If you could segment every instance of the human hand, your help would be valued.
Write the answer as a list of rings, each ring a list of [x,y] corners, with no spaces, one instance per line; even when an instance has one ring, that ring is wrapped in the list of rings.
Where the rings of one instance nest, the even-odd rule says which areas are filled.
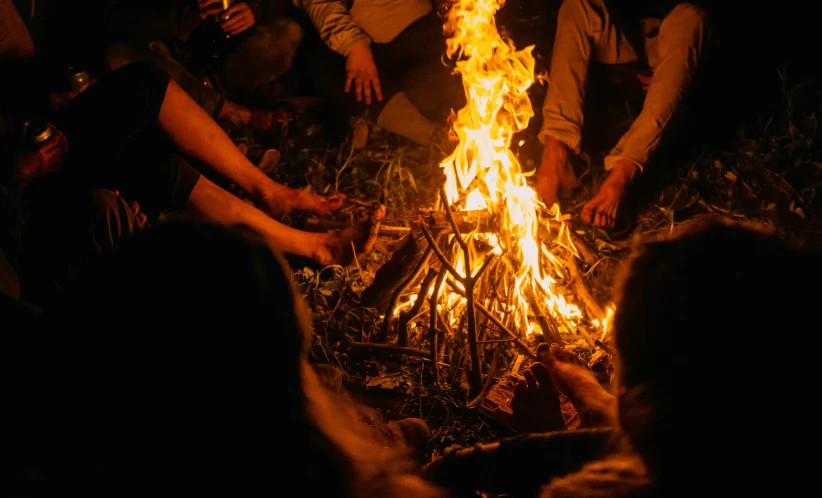
[[[362,40],[353,46],[346,59],[346,65],[347,77],[345,87],[345,92],[349,93],[353,84],[357,101],[362,103],[364,94],[365,103],[370,105],[372,102],[372,87],[377,100],[382,101],[383,97],[378,76],[378,72],[368,43]]]
[[[230,36],[234,36],[252,27],[255,23],[254,13],[248,3],[244,2],[234,4],[224,12],[220,14],[221,18],[220,24],[224,32]]]
[[[56,111],[62,108],[69,102],[78,96],[81,92],[74,91],[70,91],[52,92],[50,98],[50,102],[52,109]],[[86,89],[97,82],[96,77],[90,76],[88,87]]]
[[[223,0],[197,0],[197,3],[201,19],[205,19],[209,16],[219,14],[224,12],[223,4]]]
[[[641,84],[643,92],[648,90],[651,83],[652,82],[653,74],[648,74],[638,73],[637,76]]]
[[[17,159],[17,163],[20,174],[24,179],[31,179],[41,175],[56,171],[61,168],[68,150],[68,144],[67,139],[61,131],[55,129],[53,135],[35,150],[25,152],[20,154]]]

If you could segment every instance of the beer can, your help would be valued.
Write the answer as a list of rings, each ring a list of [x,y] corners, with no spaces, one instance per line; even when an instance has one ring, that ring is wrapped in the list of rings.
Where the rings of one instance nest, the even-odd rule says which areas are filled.
[[[40,118],[34,118],[24,123],[25,130],[25,134],[28,144],[35,149],[52,137],[54,133],[54,128],[46,121]]]
[[[90,76],[86,71],[78,68],[69,68],[67,72],[68,85],[70,90],[74,92],[81,92],[88,88],[90,84]]]
[[[234,0],[222,0],[221,2],[222,10],[224,11],[231,7],[234,3]],[[218,23],[223,20],[225,19],[224,14],[220,13],[221,14],[216,14],[213,16],[213,20]]]

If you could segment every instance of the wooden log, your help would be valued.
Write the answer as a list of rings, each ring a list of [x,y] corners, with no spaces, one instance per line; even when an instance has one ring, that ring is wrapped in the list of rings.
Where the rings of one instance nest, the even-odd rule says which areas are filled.
[[[393,294],[419,265],[420,261],[424,256],[428,245],[426,240],[413,230],[405,237],[398,250],[394,252],[391,259],[376,271],[373,283],[362,292],[360,304],[364,307],[375,308],[382,314],[386,308]]]

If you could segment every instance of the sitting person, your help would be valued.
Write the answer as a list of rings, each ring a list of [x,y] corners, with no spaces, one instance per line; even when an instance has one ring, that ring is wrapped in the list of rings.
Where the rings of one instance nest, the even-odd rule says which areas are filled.
[[[369,250],[377,224],[371,223],[330,234],[302,232],[277,222],[271,217],[284,215],[293,210],[306,210],[322,216],[340,207],[345,197],[340,193],[324,197],[289,188],[275,182],[251,164],[220,127],[167,75],[147,62],[129,65],[108,75],[52,114],[48,106],[47,80],[40,77],[37,57],[14,60],[14,39],[0,46],[0,63],[5,74],[17,74],[18,78],[4,79],[0,94],[0,115],[3,119],[0,161],[4,192],[15,193],[14,183],[22,184],[23,204],[29,210],[47,214],[70,206],[60,201],[75,195],[84,196],[93,189],[119,190],[131,202],[137,202],[144,212],[154,217],[165,211],[176,211],[188,216],[229,225],[246,225],[258,231],[285,251],[314,259],[322,264],[351,262],[355,251]],[[23,133],[22,121],[36,114],[48,117],[52,124],[49,138],[35,147]],[[192,162],[220,181],[233,183],[253,199],[255,206],[251,206],[201,174]],[[378,209],[377,219],[384,214],[384,209]]]
[[[761,355],[761,348],[784,331],[815,331],[813,307],[822,297],[818,288],[802,284],[822,277],[822,254],[797,247],[772,235],[753,230],[743,224],[705,219],[671,236],[643,241],[626,267],[613,325],[617,359],[617,385],[611,393],[601,387],[586,364],[557,345],[540,345],[538,362],[526,372],[527,386],[520,387],[515,397],[528,393],[556,400],[558,390],[567,395],[579,412],[612,427],[557,432],[526,436],[493,445],[459,450],[430,464],[425,474],[440,486],[500,492],[526,489],[543,497],[590,496],[690,496],[710,488],[720,494],[754,494],[758,492],[801,493],[813,478],[812,463],[793,451],[796,441],[817,437],[812,425],[797,423],[779,424],[786,419],[785,409],[794,410],[800,418],[809,409],[807,395],[814,388],[815,366],[787,354],[769,354],[764,374],[750,359]],[[800,335],[805,348],[819,345],[813,333]],[[548,403],[533,404],[537,417]],[[547,420],[556,420],[556,412],[541,412]]]
[[[461,82],[442,61],[446,51],[443,24],[429,0],[357,0],[352,3],[341,0],[329,1],[301,0],[294,3],[303,9],[316,29],[318,36],[306,36],[304,52],[299,58],[310,81],[334,107],[338,116],[359,116],[368,111],[378,126],[423,145],[437,145],[446,150],[453,149],[445,122],[450,110],[464,107],[465,97]]]
[[[204,224],[172,222],[141,234],[86,273],[59,308],[52,310],[40,325],[18,334],[3,334],[4,350],[15,354],[4,363],[13,373],[6,391],[8,433],[3,448],[15,457],[8,462],[10,492],[19,496],[97,496],[166,494],[235,496],[286,493],[330,497],[430,497],[447,495],[414,476],[403,439],[390,445],[358,421],[358,408],[323,389],[306,356],[311,339],[310,315],[292,282],[282,255],[254,233]]]
[[[273,93],[272,83],[291,67],[293,57],[302,39],[302,29],[297,21],[284,16],[288,4],[287,0],[253,0],[234,3],[223,11],[223,0],[180,1],[176,0],[108,0],[105,23],[111,43],[106,53],[106,67],[110,71],[135,61],[148,60],[160,66],[214,118],[236,125],[250,125],[252,129],[270,129],[278,124],[277,120],[285,119],[284,109],[275,110],[251,108],[238,102],[251,100],[271,105],[279,96]],[[218,27],[227,39],[227,46],[212,60],[207,52],[210,48],[194,40],[202,34],[206,43],[210,34],[207,19],[211,16],[222,16]],[[203,84],[204,78],[212,84]]]
[[[565,0],[560,9],[550,68],[550,82],[543,107],[543,125],[539,136],[545,147],[537,175],[537,190],[543,202],[549,207],[562,198],[569,197],[580,183],[569,159],[572,154],[579,153],[583,123],[583,112],[589,69],[592,60],[607,64],[647,64],[653,74],[639,76],[647,90],[642,110],[628,130],[604,161],[608,175],[598,192],[583,207],[581,216],[584,221],[607,229],[614,228],[625,195],[629,187],[646,167],[654,167],[650,162],[669,123],[678,109],[692,82],[699,65],[707,35],[705,10],[691,3],[676,0],[631,2],[618,0]]]

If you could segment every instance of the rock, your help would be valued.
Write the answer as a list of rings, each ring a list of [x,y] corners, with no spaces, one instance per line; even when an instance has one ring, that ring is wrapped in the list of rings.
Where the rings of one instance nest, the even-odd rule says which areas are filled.
[[[267,149],[258,163],[258,167],[262,172],[267,174],[271,172],[276,168],[280,161],[281,155],[279,151],[275,149]]]
[[[367,122],[363,120],[359,120],[353,127],[351,143],[353,150],[360,150],[366,147],[369,135],[369,128]]]

